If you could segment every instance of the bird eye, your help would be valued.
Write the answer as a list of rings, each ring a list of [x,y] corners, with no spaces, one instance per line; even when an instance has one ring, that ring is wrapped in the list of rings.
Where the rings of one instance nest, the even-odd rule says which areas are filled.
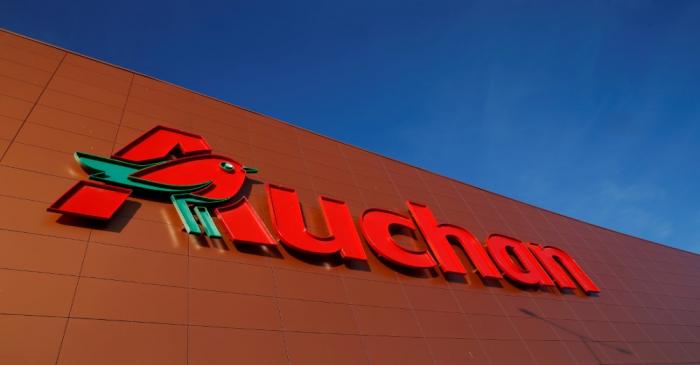
[[[231,163],[223,161],[223,162],[220,163],[220,167],[222,170],[231,172],[234,171],[234,167]]]

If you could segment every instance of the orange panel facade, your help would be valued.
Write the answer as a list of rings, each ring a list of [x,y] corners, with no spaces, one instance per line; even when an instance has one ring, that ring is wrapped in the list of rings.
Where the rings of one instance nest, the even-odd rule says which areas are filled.
[[[164,82],[0,30],[0,364],[441,364],[700,364],[700,256],[581,222],[398,162]],[[212,152],[256,168],[239,191],[260,221],[261,232],[238,231],[247,212],[225,215],[213,208],[195,212],[194,226],[205,226],[207,212],[222,238],[186,232],[185,220],[170,201],[135,191],[124,200],[115,195],[114,207],[99,205],[102,221],[46,211],[79,181],[93,181],[74,156],[75,151],[108,158],[158,125],[201,136]],[[438,223],[455,225],[473,234],[482,250],[492,233],[543,246],[553,245],[567,252],[599,288],[600,293],[585,293],[579,280],[572,290],[542,284],[526,285],[508,276],[488,280],[458,245],[450,245],[467,274],[447,273],[407,201],[427,205]],[[315,254],[280,239],[289,215],[272,218],[280,209],[269,202],[274,186],[297,192],[310,237],[340,236],[340,227],[330,232],[321,204],[346,203],[359,247],[366,259],[354,259],[345,251]],[[368,240],[368,208],[400,215],[415,229],[384,227],[394,250],[436,262],[432,267],[418,268],[404,264]],[[263,238],[269,233],[270,243],[235,241],[231,236]],[[100,193],[90,190],[81,197],[83,204],[102,199]],[[484,259],[499,264],[492,251]],[[186,211],[201,203],[184,202]],[[498,264],[497,276],[507,271]]]

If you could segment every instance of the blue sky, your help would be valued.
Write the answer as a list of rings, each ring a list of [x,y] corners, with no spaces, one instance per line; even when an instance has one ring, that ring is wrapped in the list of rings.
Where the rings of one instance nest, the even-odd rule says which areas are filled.
[[[465,1],[241,2],[166,1],[101,3],[93,1],[48,2],[43,3],[10,0],[0,4],[0,26],[153,76],[301,126],[335,138],[486,189],[606,227],[700,253],[700,20],[700,1]]]

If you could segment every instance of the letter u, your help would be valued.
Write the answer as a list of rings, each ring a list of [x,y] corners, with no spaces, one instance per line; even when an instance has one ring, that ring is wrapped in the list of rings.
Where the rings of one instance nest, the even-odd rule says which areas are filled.
[[[274,227],[282,243],[289,247],[301,251],[316,254],[330,254],[339,253],[344,258],[360,260],[368,260],[349,209],[344,202],[325,197],[320,197],[319,202],[323,212],[325,223],[329,233],[328,237],[320,237],[308,231],[305,223],[298,196],[294,189],[268,184],[267,188],[270,209]]]

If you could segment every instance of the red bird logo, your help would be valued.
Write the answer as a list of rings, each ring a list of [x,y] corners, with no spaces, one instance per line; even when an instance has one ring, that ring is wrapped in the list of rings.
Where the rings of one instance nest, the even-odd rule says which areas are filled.
[[[228,157],[211,154],[211,149],[203,137],[164,126],[156,126],[108,158],[81,152],[75,152],[75,158],[90,175],[90,179],[110,185],[81,182],[77,184],[47,210],[55,212],[105,220],[109,219],[134,189],[158,198],[171,199],[187,232],[193,234],[202,234],[196,215],[208,237],[220,238],[221,234],[212,220],[209,208],[230,201],[241,189],[248,174],[258,172],[253,168],[247,167]]]

